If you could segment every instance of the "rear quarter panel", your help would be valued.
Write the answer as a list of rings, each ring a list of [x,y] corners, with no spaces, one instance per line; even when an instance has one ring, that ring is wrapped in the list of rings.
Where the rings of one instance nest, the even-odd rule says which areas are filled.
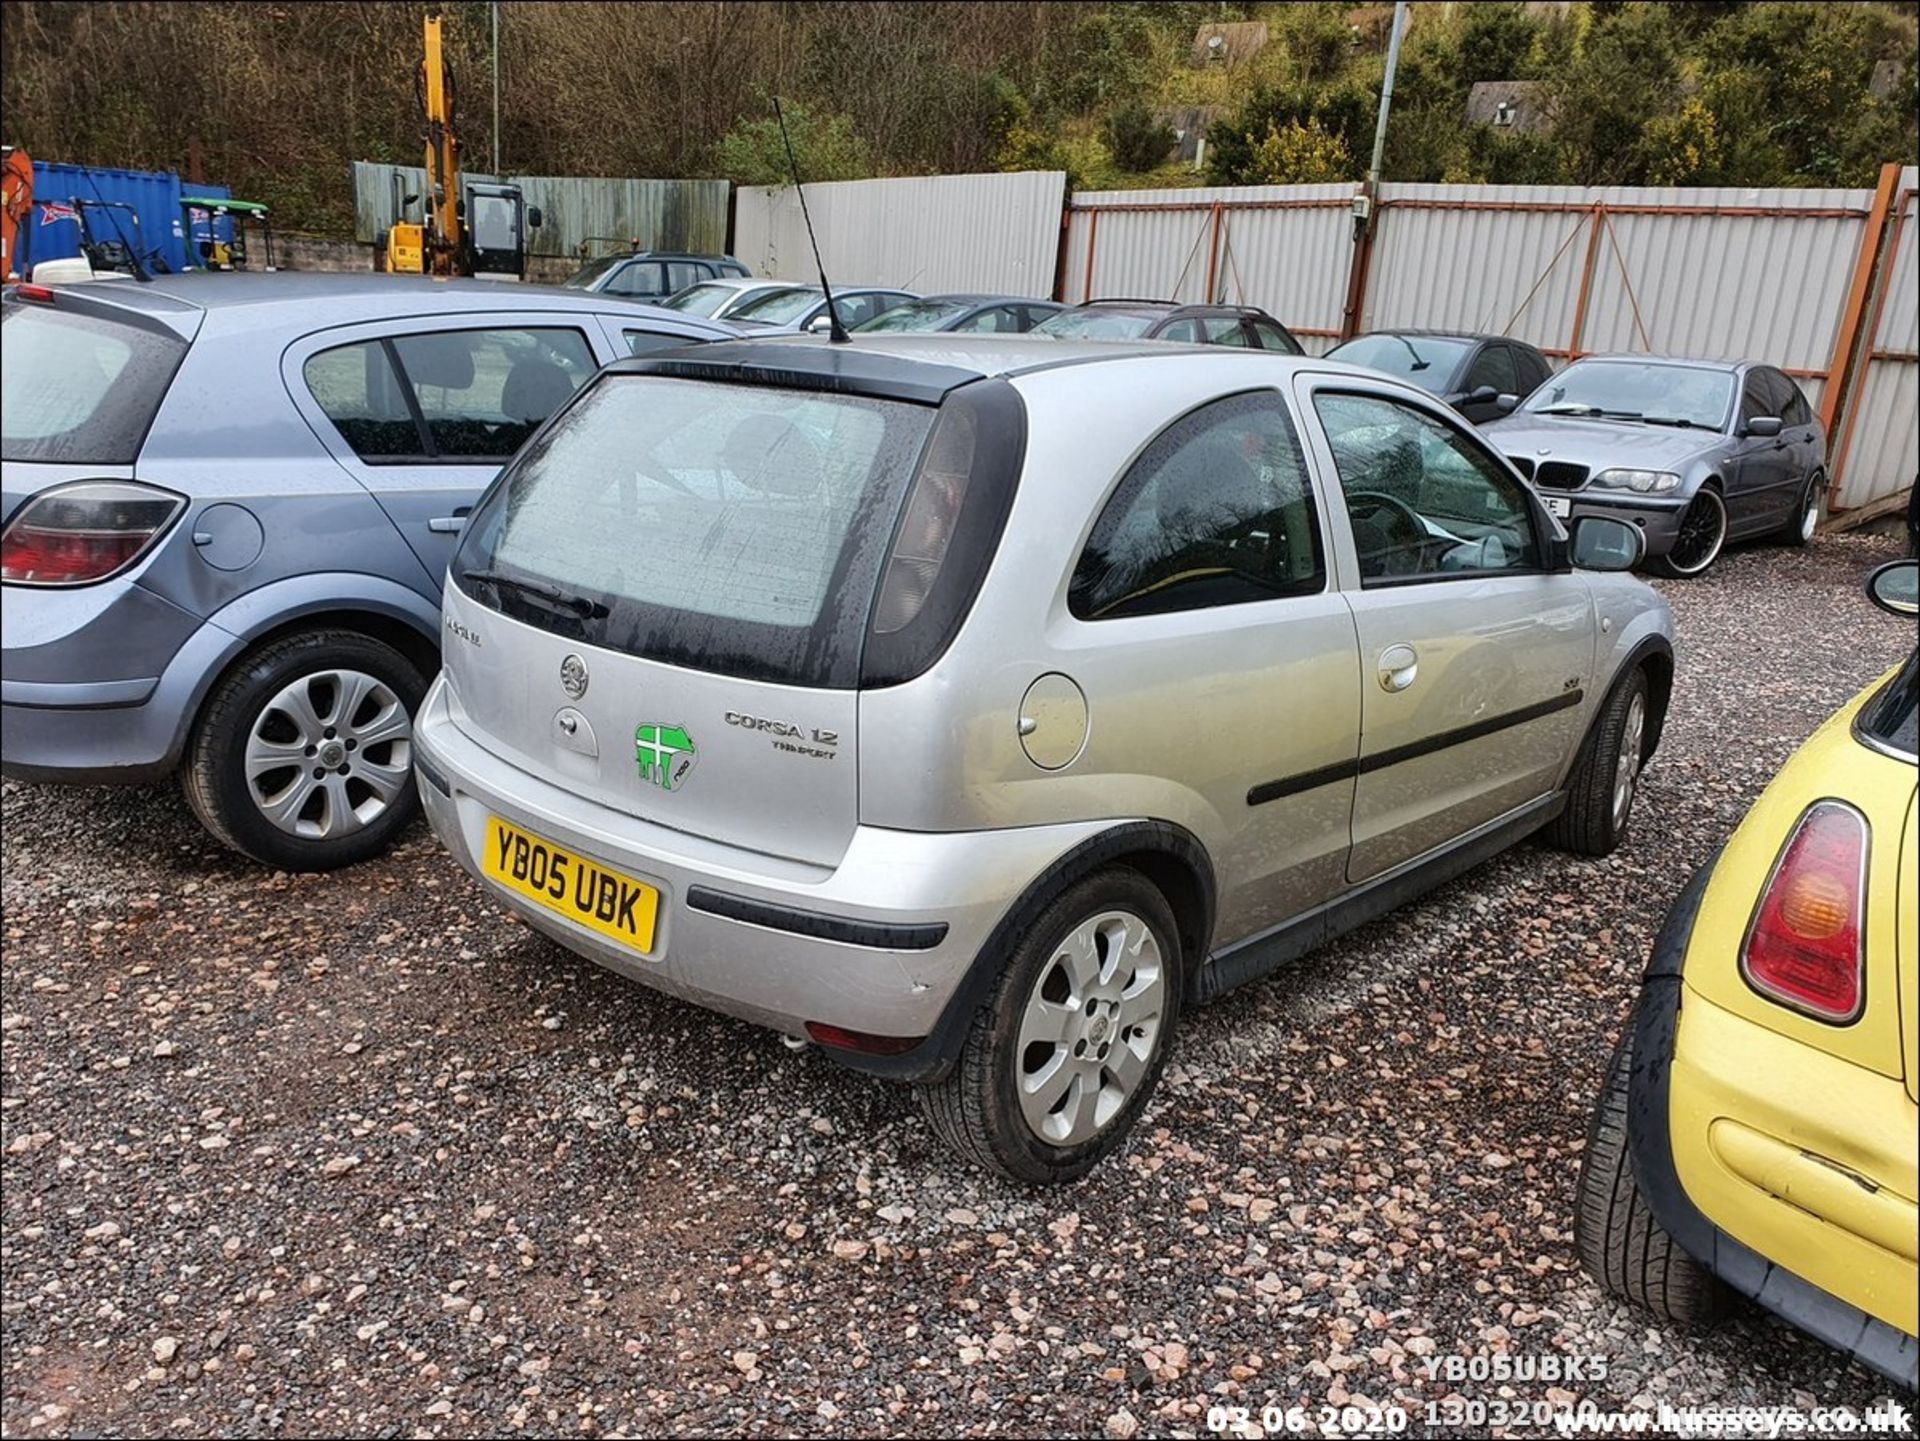
[[[1896,1079],[1904,1075],[1898,953],[1912,950],[1913,911],[1899,905],[1899,877],[1903,862],[1911,874],[1914,835],[1907,821],[1917,792],[1915,766],[1863,747],[1852,735],[1852,723],[1863,702],[1887,679],[1883,676],[1824,723],[1767,787],[1729,841],[1707,889],[1688,950],[1684,975],[1687,987],[1727,1011],[1818,1050]],[[1824,797],[1841,800],[1863,813],[1870,827],[1864,1012],[1853,1025],[1836,1026],[1814,1020],[1763,998],[1749,987],[1739,969],[1739,953],[1760,894],[1782,847],[1805,808]]]

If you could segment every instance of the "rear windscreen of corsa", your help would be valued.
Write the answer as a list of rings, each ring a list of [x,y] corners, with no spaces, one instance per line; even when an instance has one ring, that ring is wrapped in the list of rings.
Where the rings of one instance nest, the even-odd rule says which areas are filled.
[[[761,680],[843,688],[858,684],[861,645],[882,563],[905,492],[938,411],[927,406],[848,395],[641,375],[603,377],[482,500],[451,569],[456,585],[481,603],[578,640],[639,656]],[[480,571],[563,591],[578,603],[558,608],[521,589],[473,580]]]

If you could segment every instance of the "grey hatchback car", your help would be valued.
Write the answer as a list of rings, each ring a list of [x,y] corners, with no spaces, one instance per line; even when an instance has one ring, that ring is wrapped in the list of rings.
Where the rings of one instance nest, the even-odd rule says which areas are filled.
[[[1657,595],[1619,570],[1638,558],[1637,532],[1616,520],[1587,521],[1568,539],[1506,462],[1435,396],[1384,376],[1305,357],[946,334],[733,342],[610,366],[489,487],[462,539],[444,596],[445,661],[415,728],[415,765],[434,830],[491,894],[550,937],[626,976],[771,1027],[863,1070],[917,1082],[934,1126],[969,1157],[1026,1182],[1077,1176],[1120,1141],[1149,1096],[1184,1008],[1253,978],[1543,828],[1562,847],[1604,855],[1624,836],[1641,767],[1658,743],[1671,677],[1671,618]]]
[[[284,275],[203,277],[10,292],[4,306],[4,404],[0,408],[0,615],[4,616],[0,766],[13,778],[82,783],[155,781],[179,772],[192,806],[214,834],[257,859],[284,869],[326,869],[377,853],[418,808],[410,773],[411,719],[438,660],[440,584],[467,510],[504,461],[607,360],[733,333],[728,326],[606,298],[480,282]]]

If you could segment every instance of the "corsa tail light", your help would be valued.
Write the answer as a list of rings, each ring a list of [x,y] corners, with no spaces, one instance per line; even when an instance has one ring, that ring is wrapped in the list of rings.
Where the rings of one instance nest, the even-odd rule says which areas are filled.
[[[54,586],[83,584],[104,579],[130,566],[165,531],[186,504],[184,498],[152,486],[125,481],[86,481],[54,487],[30,499],[0,534],[0,580],[10,583]]]
[[[958,408],[942,413],[894,540],[874,614],[873,627],[877,634],[891,634],[904,628],[918,616],[932,591],[949,548],[966,498],[973,466],[976,426],[972,413]]]
[[[1862,1004],[1865,883],[1870,830],[1862,814],[1838,801],[1823,800],[1812,805],[1801,817],[1776,862],[1741,950],[1741,968],[1750,986],[1768,998],[1824,1021],[1845,1024],[1857,1018]]]

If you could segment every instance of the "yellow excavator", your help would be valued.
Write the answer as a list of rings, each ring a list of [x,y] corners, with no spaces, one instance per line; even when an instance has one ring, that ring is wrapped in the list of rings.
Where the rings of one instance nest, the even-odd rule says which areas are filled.
[[[524,279],[526,267],[526,229],[542,224],[538,208],[526,209],[520,187],[492,182],[462,182],[459,170],[459,144],[453,122],[455,92],[452,71],[445,58],[441,16],[436,6],[428,8],[424,22],[424,56],[418,90],[425,117],[425,183],[419,196],[397,196],[396,213],[402,215],[414,200],[421,202],[421,221],[395,220],[377,247],[377,263],[387,272],[508,279]]]

